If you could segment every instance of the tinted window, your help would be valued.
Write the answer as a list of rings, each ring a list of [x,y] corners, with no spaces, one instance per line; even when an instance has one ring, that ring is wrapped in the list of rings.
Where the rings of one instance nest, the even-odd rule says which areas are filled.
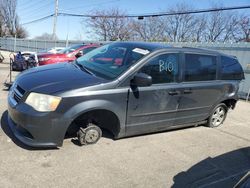
[[[216,57],[214,56],[205,55],[193,54],[186,54],[185,59],[185,81],[200,81],[215,80],[216,78]]]
[[[140,72],[142,72],[151,76],[153,84],[162,83],[178,82],[178,54],[163,54],[165,55],[160,55],[152,59],[142,68]]]
[[[221,79],[224,80],[240,80],[244,78],[244,74],[241,66],[236,59],[231,58],[223,56],[221,58]]]

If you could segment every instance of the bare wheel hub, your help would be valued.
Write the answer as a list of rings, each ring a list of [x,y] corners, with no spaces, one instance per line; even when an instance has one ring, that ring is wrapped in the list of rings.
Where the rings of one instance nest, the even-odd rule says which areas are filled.
[[[100,138],[102,136],[102,132],[100,128],[97,126],[93,124],[89,124],[86,128],[82,128],[82,126],[77,133],[77,136],[79,141],[81,145],[93,144],[97,142]]]
[[[87,131],[85,137],[85,139],[88,143],[92,143],[96,142],[99,138],[99,132],[96,130],[92,129],[92,130]]]

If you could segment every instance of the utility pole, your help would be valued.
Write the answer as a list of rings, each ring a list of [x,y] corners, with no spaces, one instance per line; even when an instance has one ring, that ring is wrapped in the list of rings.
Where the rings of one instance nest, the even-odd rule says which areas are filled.
[[[55,0],[55,11],[54,16],[53,31],[53,40],[56,41],[56,27],[57,23],[58,9],[58,0]]]

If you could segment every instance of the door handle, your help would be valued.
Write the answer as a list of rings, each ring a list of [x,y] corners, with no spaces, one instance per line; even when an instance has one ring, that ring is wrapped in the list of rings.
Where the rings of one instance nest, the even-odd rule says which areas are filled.
[[[184,89],[183,93],[186,94],[191,94],[192,92],[192,90],[190,89]]]
[[[176,91],[169,91],[168,94],[171,95],[177,95],[181,93],[177,91]]]

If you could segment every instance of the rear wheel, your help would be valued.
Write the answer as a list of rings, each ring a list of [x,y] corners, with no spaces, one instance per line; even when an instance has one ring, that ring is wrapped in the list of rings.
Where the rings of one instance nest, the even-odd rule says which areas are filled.
[[[89,123],[87,127],[85,128],[80,127],[80,128],[77,133],[77,135],[80,145],[84,145],[93,144],[97,143],[100,138],[101,138],[102,134],[102,132],[100,128],[94,124],[90,123]]]
[[[221,103],[222,104],[217,105],[212,112],[212,113],[209,118],[208,123],[208,127],[217,127],[223,124],[224,121],[226,117],[228,108],[227,107],[225,104]]]

